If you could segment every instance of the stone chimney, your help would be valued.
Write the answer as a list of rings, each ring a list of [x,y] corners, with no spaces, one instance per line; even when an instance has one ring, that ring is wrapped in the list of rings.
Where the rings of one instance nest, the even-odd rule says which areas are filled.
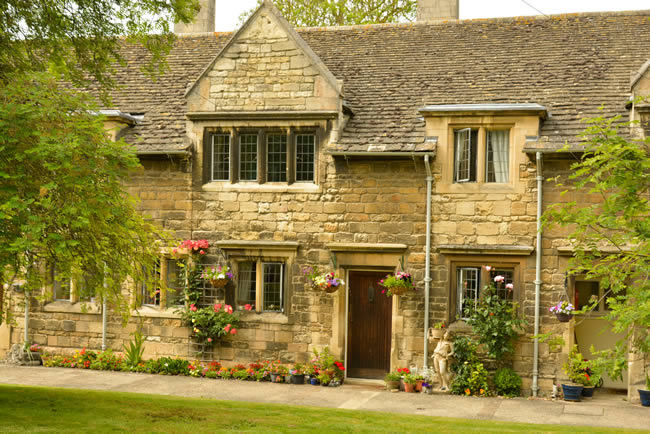
[[[417,0],[417,21],[446,20],[455,20],[459,19],[459,0]]]
[[[199,0],[200,10],[194,18],[194,22],[187,24],[180,22],[174,24],[174,33],[179,34],[215,32],[215,0]]]

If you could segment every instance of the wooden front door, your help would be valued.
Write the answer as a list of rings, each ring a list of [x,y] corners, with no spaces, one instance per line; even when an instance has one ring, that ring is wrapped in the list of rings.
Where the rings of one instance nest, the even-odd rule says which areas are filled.
[[[382,292],[382,287],[377,283],[386,276],[385,272],[350,271],[349,278],[347,362],[348,377],[358,378],[382,378],[390,369],[391,338],[392,320],[392,297],[386,297]]]

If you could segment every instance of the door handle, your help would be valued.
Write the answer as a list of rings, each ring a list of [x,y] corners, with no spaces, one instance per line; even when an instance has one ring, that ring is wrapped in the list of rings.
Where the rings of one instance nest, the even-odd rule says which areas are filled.
[[[375,292],[373,287],[372,285],[368,287],[368,299],[369,303],[373,303],[374,301],[374,294]]]

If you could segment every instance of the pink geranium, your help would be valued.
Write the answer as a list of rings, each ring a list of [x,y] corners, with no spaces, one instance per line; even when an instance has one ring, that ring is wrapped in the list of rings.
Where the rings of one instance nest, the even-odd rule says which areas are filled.
[[[245,304],[244,309],[248,311],[252,310],[252,305],[250,304]]]
[[[228,305],[225,305],[224,309],[226,313],[231,314],[233,313],[233,309],[232,306]]]
[[[190,310],[193,311],[197,311],[197,307],[193,304],[190,305]]]
[[[230,330],[230,334],[235,335],[237,333],[237,329],[234,328]]]
[[[231,324],[227,324],[224,328],[224,330],[227,334],[229,332],[231,328]]]

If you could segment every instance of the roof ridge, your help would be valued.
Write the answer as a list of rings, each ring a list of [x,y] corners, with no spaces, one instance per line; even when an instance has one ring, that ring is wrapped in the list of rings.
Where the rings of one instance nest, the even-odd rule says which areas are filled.
[[[645,10],[613,11],[591,12],[581,12],[546,15],[530,15],[507,17],[479,18],[463,19],[444,19],[398,23],[388,23],[364,24],[340,26],[304,27],[294,27],[297,32],[307,31],[327,31],[350,30],[361,30],[371,28],[394,27],[426,26],[440,24],[463,24],[473,22],[496,22],[494,23],[525,21],[532,20],[545,20],[565,18],[600,16],[637,16],[650,15],[650,9]]]

